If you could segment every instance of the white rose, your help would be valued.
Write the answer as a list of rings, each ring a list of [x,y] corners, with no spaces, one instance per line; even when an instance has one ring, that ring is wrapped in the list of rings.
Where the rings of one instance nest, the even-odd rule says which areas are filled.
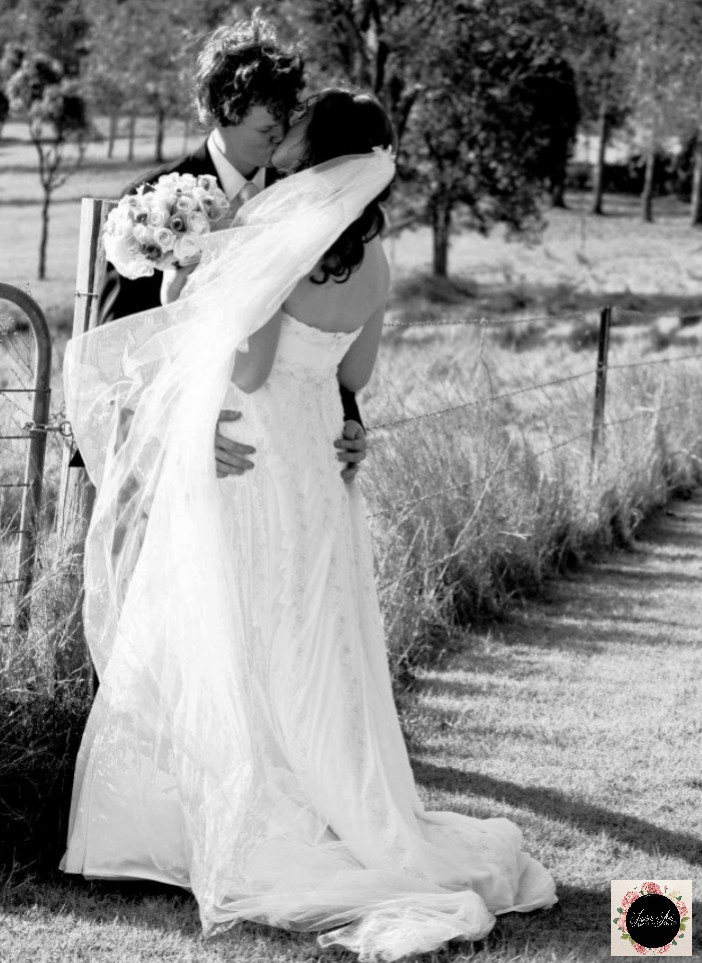
[[[113,238],[105,236],[105,249],[108,258],[123,276],[129,279],[134,279],[153,275],[154,271],[153,266],[140,256],[140,246],[134,238],[124,239]]]
[[[161,175],[156,183],[156,190],[159,191],[165,190],[167,192],[172,193],[173,189],[178,186],[182,176],[175,172],[171,172],[173,173]]]
[[[145,224],[135,224],[133,230],[133,236],[142,244],[150,244],[153,240],[153,230]]]
[[[176,198],[174,206],[175,210],[180,213],[186,214],[196,209],[196,203],[192,196],[185,194],[181,194]]]
[[[198,235],[187,234],[176,238],[173,247],[173,254],[177,261],[182,265],[188,264],[198,259],[201,255],[201,245]]]
[[[165,223],[168,217],[168,213],[160,206],[156,206],[149,211],[147,224],[153,227],[162,227]]]
[[[198,210],[196,210],[186,215],[186,219],[188,230],[196,234],[201,235],[205,234],[209,232],[209,220],[206,214]]]
[[[215,177],[211,175],[200,175],[197,180],[198,185],[206,192],[210,193],[218,187],[217,182]]]
[[[133,224],[130,218],[116,218],[107,223],[105,230],[106,236],[118,238],[126,237],[132,235],[133,228]]]
[[[165,252],[173,250],[176,238],[176,236],[172,231],[165,227],[159,227],[154,230],[154,242]]]

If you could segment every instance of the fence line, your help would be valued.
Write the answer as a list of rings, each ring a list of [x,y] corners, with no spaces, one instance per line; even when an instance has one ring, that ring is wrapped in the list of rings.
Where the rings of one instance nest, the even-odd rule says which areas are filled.
[[[697,400],[691,399],[653,409],[648,409],[637,414],[605,422],[601,426],[606,429],[654,415],[660,412],[693,405],[697,405]],[[593,438],[591,429],[586,430],[539,451],[532,453],[537,460],[546,455],[580,441]],[[403,508],[409,508],[442,495],[455,492],[469,484],[469,482],[461,482],[405,502]],[[397,509],[396,505],[391,508],[383,509],[367,514],[368,519],[389,514]],[[500,468],[490,473],[491,478],[507,473],[512,468]]]
[[[384,328],[396,328],[420,326],[459,326],[464,325],[480,327],[500,327],[512,324],[523,324],[548,321],[555,322],[566,319],[585,318],[587,314],[591,314],[598,309],[594,308],[590,311],[584,310],[560,312],[556,315],[547,315],[520,317],[495,317],[485,316],[461,318],[417,319],[406,320],[390,319],[384,323]]]
[[[560,385],[596,374],[596,369],[589,370],[550,381],[511,390],[497,395],[487,396],[458,404],[434,411],[424,412],[414,416],[369,426],[366,432],[373,432],[404,425],[429,417],[433,417],[472,407],[479,407],[484,404],[491,405],[495,402],[533,391]]]
[[[594,305],[592,308],[537,315],[499,317],[491,316],[480,316],[415,319],[389,319],[384,324],[384,328],[472,326],[483,328],[492,327],[496,328],[523,324],[547,322],[556,323],[563,320],[588,319],[601,310]],[[622,319],[633,317],[643,320],[655,320],[673,315],[683,318],[696,315],[679,314],[671,309],[670,314],[666,314],[665,310],[652,311],[624,308],[612,305],[613,318],[612,322],[615,327],[622,323]],[[702,323],[702,309],[699,316]]]
[[[702,358],[702,352],[693,354],[669,358],[657,359],[646,362],[633,362],[608,364],[609,370],[620,370],[629,368],[646,367],[650,367],[658,365],[675,363]]]
[[[578,381],[608,371],[688,362],[702,358],[702,352],[642,361],[609,363],[606,344],[596,367],[535,384],[531,384],[418,414],[370,425],[367,430],[370,434],[405,426],[429,418],[439,419],[461,410],[491,406],[500,401]],[[389,328],[444,326],[454,325],[501,328],[508,326],[591,318],[596,308],[588,310],[567,311],[556,314],[503,317],[451,318],[387,322]],[[0,393],[18,410],[22,410],[14,400],[15,395],[22,393],[35,396],[35,413],[32,421],[24,425],[28,433],[0,436],[8,440],[41,438],[45,450],[47,435],[58,432],[66,439],[71,437],[70,426],[66,421],[53,425],[49,424],[47,388],[36,387],[0,388]],[[592,439],[591,461],[593,463],[597,446],[598,428],[603,430],[650,415],[649,411],[614,421],[604,422],[604,396],[599,397],[596,389],[595,421],[592,428],[534,453],[536,459],[588,437]],[[32,492],[34,499],[34,520],[22,521],[19,535],[35,541],[38,504],[35,480],[26,480],[20,483],[1,483],[0,488],[25,488],[25,497]],[[74,479],[64,470],[61,481],[61,514],[68,502]],[[404,504],[407,508],[463,487],[464,483],[423,495]],[[90,323],[83,318],[93,314],[93,298],[83,298],[87,308],[79,308],[77,296],[76,316],[79,320],[78,330]],[[600,312],[600,338],[605,314],[610,324],[623,309],[604,308]],[[662,312],[653,313],[624,308],[629,316],[634,315],[642,319],[660,317]],[[91,208],[93,226],[105,211]],[[370,514],[370,518],[396,510],[397,506]],[[37,405],[42,398],[46,401],[46,411],[38,413]],[[657,409],[663,411],[690,403],[682,403]],[[492,474],[498,475],[510,469],[500,468]],[[0,297],[2,289],[9,290],[9,286],[0,285]],[[5,582],[21,582],[19,577]],[[64,450],[64,464],[68,460]],[[23,563],[26,569],[26,551]]]

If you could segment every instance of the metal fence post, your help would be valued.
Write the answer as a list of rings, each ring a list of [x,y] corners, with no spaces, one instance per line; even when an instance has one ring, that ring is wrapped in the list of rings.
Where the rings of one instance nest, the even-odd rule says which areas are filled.
[[[52,346],[50,331],[44,315],[36,301],[23,291],[12,285],[0,283],[0,299],[15,303],[28,318],[32,329],[35,345],[35,357],[34,398],[32,410],[32,423],[28,428],[29,443],[24,478],[24,493],[22,501],[17,572],[17,595],[15,613],[15,626],[22,631],[28,628],[30,611],[30,595],[34,575],[38,522],[40,512],[47,436],[46,428],[50,415]]]
[[[591,469],[593,469],[601,447],[604,424],[607,368],[612,312],[612,306],[606,306],[601,309],[598,338],[598,356],[597,361],[591,448]]]

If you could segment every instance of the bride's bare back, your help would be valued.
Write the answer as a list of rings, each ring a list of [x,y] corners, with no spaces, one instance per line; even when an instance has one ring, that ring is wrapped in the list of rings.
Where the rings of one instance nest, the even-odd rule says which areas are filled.
[[[377,236],[365,246],[363,262],[344,283],[337,283],[332,277],[322,284],[316,284],[310,279],[315,273],[300,281],[283,304],[281,310],[249,338],[247,352],[237,351],[232,380],[240,389],[248,393],[258,390],[265,382],[273,365],[279,337],[282,315],[286,313],[305,325],[327,332],[342,333],[363,328],[338,366],[338,381],[352,392],[360,390],[369,380],[377,355],[389,285],[389,266],[380,240]]]
[[[310,278],[321,277],[318,270],[299,282],[283,305],[283,311],[304,323],[324,331],[341,332],[354,330],[366,323],[377,310],[386,303],[389,281],[389,266],[380,240],[377,236],[365,246],[363,261],[345,282],[339,284],[332,276],[323,284],[316,283]]]

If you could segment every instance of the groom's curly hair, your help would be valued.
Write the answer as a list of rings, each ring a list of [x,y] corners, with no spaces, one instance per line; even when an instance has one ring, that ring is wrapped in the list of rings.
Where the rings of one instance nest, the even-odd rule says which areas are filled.
[[[326,88],[306,103],[308,120],[304,138],[304,153],[295,170],[301,170],[344,155],[371,153],[374,147],[395,150],[396,136],[388,114],[376,98],[368,94],[344,88]],[[385,219],[381,204],[388,199],[391,190],[389,186],[368,204],[359,218],[349,225],[324,255],[319,267],[322,275],[321,280],[311,279],[314,283],[325,283],[331,276],[337,284],[345,282],[363,261],[365,245],[383,230]]]
[[[195,90],[200,122],[207,127],[215,125],[225,127],[240,123],[254,105],[266,107],[277,120],[286,121],[290,113],[298,104],[300,92],[304,86],[304,59],[295,46],[286,47],[278,41],[275,28],[270,22],[261,17],[257,9],[251,18],[220,27],[210,34],[201,50],[198,59]]]

